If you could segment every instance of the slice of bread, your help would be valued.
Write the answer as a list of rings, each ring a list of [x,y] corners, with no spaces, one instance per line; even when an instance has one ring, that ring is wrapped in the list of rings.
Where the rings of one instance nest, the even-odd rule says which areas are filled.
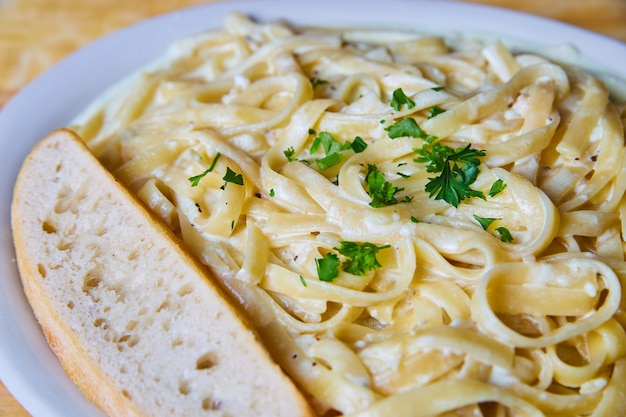
[[[273,361],[244,318],[201,266],[181,246],[178,239],[167,230],[122,186],[100,164],[73,132],[64,129],[54,132],[36,145],[25,161],[16,182],[12,206],[12,224],[18,265],[26,294],[49,342],[69,376],[93,402],[111,416],[253,416],[292,417],[313,415],[307,403],[292,382]]]

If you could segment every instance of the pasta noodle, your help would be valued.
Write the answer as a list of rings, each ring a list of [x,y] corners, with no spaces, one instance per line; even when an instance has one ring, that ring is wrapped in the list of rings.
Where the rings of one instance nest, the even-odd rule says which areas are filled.
[[[510,50],[497,40],[452,46],[445,37],[398,31],[298,28],[282,23],[258,23],[237,12],[226,19],[224,28],[181,39],[162,59],[86,110],[73,126],[99,159],[178,235],[245,309],[275,359],[308,395],[320,416],[616,416],[626,414],[626,314],[622,297],[626,271],[624,232],[626,228],[625,109],[598,79],[586,71],[533,54]]]

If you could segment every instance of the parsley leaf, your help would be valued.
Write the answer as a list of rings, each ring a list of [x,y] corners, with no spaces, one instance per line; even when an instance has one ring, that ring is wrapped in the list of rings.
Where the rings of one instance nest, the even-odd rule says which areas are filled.
[[[366,142],[359,136],[356,136],[354,140],[350,143],[350,146],[355,153],[360,153],[364,151],[367,147],[368,146]]]
[[[227,171],[222,179],[226,182],[225,183],[222,187],[222,189],[224,189],[226,185],[226,183],[233,183],[239,185],[243,185],[244,183],[242,174],[238,174],[231,170],[230,167],[227,167]]]
[[[404,103],[409,110],[415,106],[415,102],[406,95],[401,88],[398,88],[392,92],[392,99],[390,105],[394,110],[399,111]]]
[[[483,229],[483,230],[487,230],[492,223],[496,220],[498,220],[498,218],[493,218],[483,217],[475,215],[473,215],[474,219],[480,224]]]
[[[324,170],[340,163],[344,156],[340,152],[351,145],[349,144],[343,145],[339,142],[328,132],[321,132],[314,139],[310,149],[310,153],[316,153],[321,145],[325,153],[325,157],[316,161],[316,163],[320,169]]]
[[[506,189],[507,185],[502,179],[497,179],[492,185],[488,193],[490,197],[494,197],[505,189]]]
[[[320,79],[315,77],[311,77],[309,81],[311,82],[313,88],[315,89],[317,86],[326,84],[329,82],[326,80]]]
[[[483,193],[469,187],[475,180],[479,171],[476,165],[468,164],[461,166],[455,164],[451,165],[446,163],[439,177],[430,178],[424,190],[428,192],[430,197],[434,196],[437,201],[442,199],[455,207],[459,205],[462,200],[473,197],[485,198]]]
[[[315,137],[311,146],[310,151],[311,153],[315,153],[319,150],[319,146],[321,145],[326,155],[328,155],[335,152],[339,152],[343,146],[339,142],[335,140],[331,134],[327,132],[320,132],[318,136]]]
[[[441,91],[445,89],[445,87],[443,86],[439,86],[431,88],[433,91]]]
[[[283,153],[288,160],[290,162],[295,160],[295,151],[293,147],[289,147],[289,148],[283,151]]]
[[[513,240],[513,238],[509,230],[505,227],[499,227],[495,229],[500,235],[500,240],[503,242],[507,243],[511,243]]]
[[[221,152],[217,152],[209,168],[204,171],[200,174],[195,176],[190,177],[187,179],[191,182],[191,186],[194,187],[198,186],[198,185],[202,178],[204,178],[208,173],[212,172],[221,156]]]
[[[384,129],[388,132],[388,136],[392,139],[403,137],[407,137],[420,138],[430,143],[434,141],[437,137],[429,135],[423,130],[422,130],[414,119],[409,117],[410,118],[404,118],[394,124]]]
[[[392,205],[399,203],[394,194],[404,189],[393,186],[390,182],[386,181],[383,173],[379,171],[376,165],[368,164],[368,171],[366,175],[365,180],[368,185],[368,194],[372,197],[372,201],[368,204],[372,207],[377,208]]]
[[[425,187],[430,197],[434,196],[437,201],[442,199],[455,207],[459,205],[462,200],[473,197],[485,198],[482,192],[471,188],[470,185],[474,183],[479,173],[480,157],[485,155],[485,151],[472,149],[470,144],[464,147],[455,149],[437,143],[435,144],[426,144],[420,149],[413,149],[419,156],[415,161],[427,164],[426,171],[440,173],[439,177],[431,177]]]
[[[379,268],[381,266],[376,257],[377,253],[381,250],[390,247],[390,245],[377,246],[377,245],[367,242],[361,243],[346,241],[340,241],[341,246],[333,248],[347,258],[341,264],[343,271],[356,275],[362,275],[371,270]]]
[[[320,132],[318,136],[314,139],[310,149],[311,154],[318,152],[320,145],[321,145],[325,153],[325,157],[317,160],[316,163],[319,168],[323,170],[327,169],[338,164],[342,161],[343,157],[342,151],[351,149],[356,153],[360,153],[366,149],[368,145],[362,138],[357,135],[352,143],[348,141],[342,144],[338,141],[328,132]]]
[[[322,258],[315,259],[318,276],[321,281],[330,282],[338,276],[339,270],[340,261],[337,255],[333,253],[328,253]]]
[[[338,152],[335,152],[315,161],[318,167],[323,170],[327,169],[338,164],[342,161],[344,155]]]
[[[440,114],[445,112],[446,110],[441,108],[437,106],[433,106],[429,109],[429,113],[428,118],[432,118]]]

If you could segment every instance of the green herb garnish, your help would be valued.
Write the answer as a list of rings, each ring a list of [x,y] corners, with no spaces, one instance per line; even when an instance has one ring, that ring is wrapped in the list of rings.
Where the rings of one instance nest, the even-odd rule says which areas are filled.
[[[338,268],[341,262],[336,254],[329,252],[322,258],[315,259],[318,276],[321,281],[330,282],[338,276],[339,270]]]
[[[446,110],[436,106],[434,106],[429,109],[429,113],[428,118],[432,118],[440,114],[445,112]]]
[[[490,197],[493,197],[503,191],[507,186],[507,184],[501,179],[497,179],[492,185],[488,193]]]
[[[340,241],[341,246],[333,248],[346,258],[341,265],[343,270],[354,275],[362,275],[371,270],[379,268],[381,266],[376,257],[377,253],[381,250],[390,247],[389,245],[378,246],[369,242],[361,243],[346,241]]]
[[[437,137],[429,135],[423,130],[422,130],[415,120],[412,118],[404,118],[390,126],[384,129],[388,132],[388,136],[392,139],[403,137],[408,137],[419,138],[424,140],[428,142],[433,142]]]
[[[343,158],[343,153],[335,152],[315,161],[318,167],[322,170],[327,169],[340,163]]]
[[[436,177],[430,178],[425,188],[430,197],[434,196],[436,200],[443,200],[456,207],[465,199],[473,197],[485,198],[481,191],[475,190],[470,187],[475,181],[479,173],[480,157],[485,155],[485,151],[472,149],[470,144],[462,148],[454,149],[437,143],[433,144],[425,143],[422,148],[413,149],[420,156],[414,160],[425,164],[428,172],[441,173]]]
[[[344,257],[343,262],[335,253],[329,252],[323,257],[315,260],[319,279],[323,281],[330,282],[338,276],[340,266],[343,271],[351,274],[360,276],[370,271],[382,267],[376,257],[380,250],[390,247],[390,245],[385,245],[379,246],[368,242],[360,243],[348,241],[340,241],[340,246],[332,248]],[[301,276],[304,285],[306,285]]]
[[[500,240],[503,242],[507,243],[511,243],[513,240],[513,238],[509,230],[505,227],[499,227],[495,229],[500,235]]]
[[[498,220],[498,218],[490,218],[473,215],[474,219],[480,224],[483,229],[483,230],[487,230],[492,223],[496,220]]]
[[[314,89],[318,86],[323,85],[328,83],[328,81],[314,77],[313,77],[309,79]]]
[[[227,167],[227,170],[223,178],[222,178],[225,182],[225,184],[220,188],[224,189],[227,183],[233,183],[239,185],[243,185],[244,183],[243,176],[242,174],[238,174],[231,170],[230,167]]]
[[[350,143],[350,145],[352,149],[355,153],[360,153],[364,151],[367,147],[368,146],[366,142],[359,136],[356,136],[354,140]]]
[[[290,147],[283,151],[283,153],[288,160],[290,162],[295,160],[295,151],[293,147]]]
[[[365,180],[368,185],[368,194],[372,197],[372,201],[368,204],[372,207],[377,208],[392,205],[396,205],[398,201],[395,196],[396,193],[403,190],[403,188],[399,188],[387,181],[386,181],[383,173],[379,171],[376,165],[368,164],[368,171],[366,175]]]
[[[195,176],[190,177],[187,179],[191,182],[191,186],[194,187],[198,186],[199,182],[209,173],[213,171],[217,163],[217,162],[221,156],[221,152],[217,152],[209,168],[204,171],[200,174]]]
[[[392,94],[392,99],[390,105],[395,111],[400,111],[402,105],[406,105],[409,110],[415,106],[415,102],[406,95],[401,88],[397,88],[399,89],[394,90]]]
[[[359,153],[363,151],[367,148],[367,143],[362,138],[357,135],[352,143],[348,141],[342,144],[338,141],[328,132],[320,132],[318,136],[314,139],[310,149],[311,154],[318,152],[320,145],[323,149],[326,156],[315,161],[319,168],[323,170],[327,169],[340,163],[343,158],[343,151],[351,149],[356,153]]]

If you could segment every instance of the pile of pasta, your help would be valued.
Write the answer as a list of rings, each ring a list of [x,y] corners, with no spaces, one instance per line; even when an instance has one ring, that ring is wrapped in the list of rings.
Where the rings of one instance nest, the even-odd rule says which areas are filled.
[[[276,22],[256,22],[237,12],[224,20],[224,27],[176,41],[159,62],[134,75],[84,112],[73,126],[97,157],[182,239],[187,248],[203,262],[245,310],[275,359],[307,395],[321,416],[617,416],[626,414],[626,319],[621,293],[626,274],[624,254],[626,165],[624,140],[625,104],[616,103],[600,80],[582,69],[553,62],[537,54],[514,51],[498,40],[482,41],[401,31],[296,27]]]

